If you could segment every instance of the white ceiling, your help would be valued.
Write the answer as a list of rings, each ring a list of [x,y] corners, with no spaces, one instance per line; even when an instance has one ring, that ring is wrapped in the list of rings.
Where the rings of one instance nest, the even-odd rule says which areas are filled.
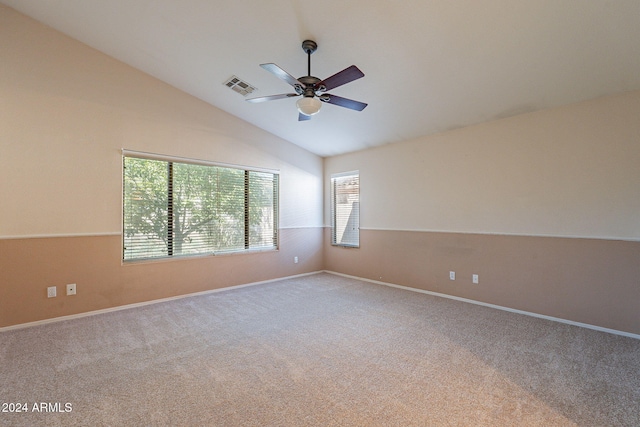
[[[495,119],[640,88],[640,0],[263,0],[0,0],[4,3],[68,35],[230,113],[323,157],[418,137]],[[323,79],[355,63],[366,76],[330,92],[370,104],[362,113],[327,104],[312,121],[298,122],[294,98],[253,105],[222,84],[234,74],[259,88],[250,97],[291,92],[291,87],[258,66],[272,61],[296,77],[307,75],[307,59],[300,42],[309,37],[320,45],[312,57],[312,74]]]

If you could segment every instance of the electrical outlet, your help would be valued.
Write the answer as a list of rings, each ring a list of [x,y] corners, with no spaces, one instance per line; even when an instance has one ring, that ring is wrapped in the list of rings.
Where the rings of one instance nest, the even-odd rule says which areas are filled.
[[[67,284],[66,287],[66,292],[67,296],[72,295],[76,295],[76,284]]]
[[[294,263],[296,263],[297,265],[298,261],[298,257],[296,257],[298,256],[294,257]]]
[[[57,296],[56,287],[54,286],[47,288],[47,297],[50,298],[55,297]]]
[[[455,271],[451,271],[450,270],[449,275],[450,280],[453,280],[451,281],[455,280]]]
[[[479,276],[477,274],[473,274],[472,277],[472,283],[475,284],[479,284]]]

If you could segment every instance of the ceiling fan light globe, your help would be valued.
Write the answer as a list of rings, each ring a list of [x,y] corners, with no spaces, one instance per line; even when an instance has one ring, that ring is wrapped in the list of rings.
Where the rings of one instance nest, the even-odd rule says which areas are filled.
[[[299,99],[296,104],[299,112],[307,116],[311,116],[318,113],[322,105],[321,101],[314,97],[304,97]]]

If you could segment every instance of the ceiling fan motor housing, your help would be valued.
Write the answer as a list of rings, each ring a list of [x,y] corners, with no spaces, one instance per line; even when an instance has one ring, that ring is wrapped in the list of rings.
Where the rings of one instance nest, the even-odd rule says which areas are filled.
[[[312,97],[316,95],[316,92],[318,92],[322,89],[316,85],[321,81],[319,78],[312,76],[304,76],[299,78],[297,80],[305,86],[300,89],[303,89],[299,93],[306,97]],[[296,89],[297,93],[299,91]]]

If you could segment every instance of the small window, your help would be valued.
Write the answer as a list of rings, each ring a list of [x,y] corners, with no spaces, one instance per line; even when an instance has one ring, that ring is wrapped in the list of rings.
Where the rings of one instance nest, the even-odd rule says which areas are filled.
[[[331,202],[332,224],[332,245],[351,247],[359,247],[359,171],[355,171],[341,174],[335,174],[331,176]]]
[[[174,159],[137,157],[133,154],[125,154],[123,165],[123,261],[268,249],[277,249],[278,235],[278,174],[201,162]]]

